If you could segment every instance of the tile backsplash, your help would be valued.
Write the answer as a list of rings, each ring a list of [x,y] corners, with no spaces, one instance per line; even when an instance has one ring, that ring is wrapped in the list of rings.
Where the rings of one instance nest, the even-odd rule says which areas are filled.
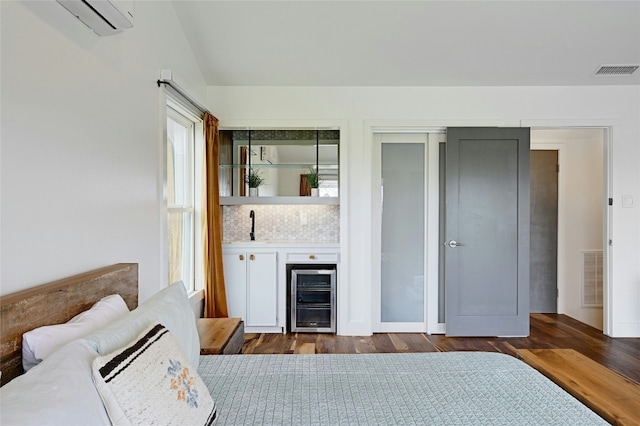
[[[339,206],[335,205],[234,205],[232,206],[222,206],[223,220],[223,240],[228,241],[249,240],[251,225],[251,220],[249,216],[251,210],[255,210],[255,236],[257,241],[273,240],[294,242],[299,241],[319,243],[334,243],[339,242],[340,221],[339,216]]]

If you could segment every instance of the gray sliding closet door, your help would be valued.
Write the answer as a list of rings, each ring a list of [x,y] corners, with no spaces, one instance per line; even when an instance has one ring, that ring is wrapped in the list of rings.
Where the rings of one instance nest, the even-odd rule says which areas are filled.
[[[450,336],[527,336],[529,332],[529,188],[530,153],[529,128],[448,128],[447,133],[446,169],[445,268],[445,305],[446,334]]]

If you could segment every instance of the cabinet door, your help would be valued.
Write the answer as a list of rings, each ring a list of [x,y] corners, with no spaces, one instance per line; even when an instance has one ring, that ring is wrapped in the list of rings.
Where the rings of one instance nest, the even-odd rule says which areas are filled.
[[[247,289],[248,293],[247,306],[247,326],[277,326],[277,253],[266,253],[248,254],[248,281]]]
[[[229,317],[239,317],[246,321],[247,317],[247,258],[245,253],[225,253],[223,256],[226,292]]]

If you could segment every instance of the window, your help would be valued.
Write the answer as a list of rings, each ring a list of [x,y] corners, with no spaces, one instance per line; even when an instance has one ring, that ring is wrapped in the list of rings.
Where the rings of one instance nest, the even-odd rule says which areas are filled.
[[[199,261],[196,249],[199,240],[197,232],[199,227],[198,210],[195,200],[197,191],[200,185],[196,166],[200,153],[198,148],[201,144],[202,126],[200,120],[178,106],[168,101],[167,116],[167,166],[166,185],[168,240],[168,262],[169,284],[179,281],[183,282],[187,290],[191,292],[200,288],[197,267]]]

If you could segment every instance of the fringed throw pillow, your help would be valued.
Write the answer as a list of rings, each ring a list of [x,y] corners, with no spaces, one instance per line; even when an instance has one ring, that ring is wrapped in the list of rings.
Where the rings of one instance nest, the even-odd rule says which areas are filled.
[[[93,378],[113,425],[165,425],[170,424],[211,425],[216,421],[217,407],[206,386],[195,369],[191,366],[176,340],[164,326],[158,323],[153,323],[130,344],[107,355],[98,357],[94,360],[92,368]]]

